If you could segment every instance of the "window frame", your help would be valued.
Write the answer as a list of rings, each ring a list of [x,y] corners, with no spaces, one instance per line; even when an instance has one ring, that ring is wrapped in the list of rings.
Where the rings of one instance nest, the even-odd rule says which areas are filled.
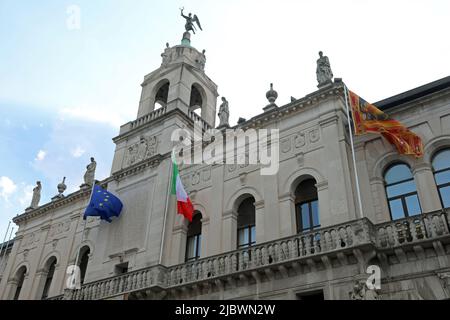
[[[414,216],[417,216],[423,214],[423,212],[420,201],[418,193],[417,186],[413,173],[409,165],[405,163],[401,162],[397,162],[392,164],[385,169],[383,177],[387,203],[389,211],[391,221],[395,221]],[[403,165],[407,167],[411,175],[411,178],[405,179],[391,183],[387,183],[386,178],[387,173],[396,166],[400,166]],[[391,197],[389,197],[388,191],[388,187],[396,186],[406,182],[411,182],[409,181],[414,181],[415,191],[402,194]],[[407,198],[414,195],[417,197],[417,201],[419,206],[420,214],[410,215],[409,212],[406,201],[406,197]],[[399,200],[400,198],[402,206],[404,217],[397,219],[393,219],[393,216],[391,206],[391,201]]]
[[[447,167],[443,169],[437,170],[434,169],[434,164],[433,164],[437,156],[441,153],[448,151],[450,152],[450,148],[443,148],[434,153],[433,158],[432,156],[431,166],[432,168],[433,176],[438,193],[442,208],[450,208],[450,205],[449,207],[445,207],[442,196],[441,191],[442,188],[445,188],[450,186],[450,181],[446,183],[442,184],[438,184],[436,180],[436,175],[443,172],[450,172],[450,166]]]
[[[195,261],[199,259],[200,259],[201,253],[201,245],[202,235],[203,234],[199,233],[188,237],[187,236],[186,245],[185,262],[188,262]],[[188,253],[189,253],[188,247],[189,249],[189,243],[190,239],[194,239],[195,242],[194,255],[195,256],[189,257]]]
[[[320,214],[318,206],[319,205],[318,198],[314,198],[316,199],[311,199],[306,201],[295,203],[296,209],[297,229],[297,233],[300,233],[312,231],[321,227],[320,220]],[[302,209],[301,208],[304,204],[308,204],[308,216],[310,224],[310,228],[304,228],[303,223]],[[314,223],[312,205],[313,202],[317,202],[318,214],[319,221],[318,225],[314,225]]]
[[[249,248],[255,245],[256,244],[256,225],[254,224],[248,224],[246,225],[241,227],[237,229],[237,248],[238,250],[241,249]],[[245,240],[243,244],[240,244],[240,231],[243,230],[248,230],[248,236]],[[253,240],[252,238],[252,229],[254,229],[255,231],[255,236]]]

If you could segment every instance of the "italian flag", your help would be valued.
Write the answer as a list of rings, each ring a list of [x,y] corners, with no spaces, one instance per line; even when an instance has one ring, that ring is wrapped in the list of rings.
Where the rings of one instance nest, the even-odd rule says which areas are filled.
[[[173,166],[172,183],[171,194],[176,195],[177,199],[177,210],[178,214],[181,214],[192,223],[193,212],[194,214],[194,208],[189,197],[186,192],[179,174],[178,166],[176,162],[175,154],[176,153],[172,152],[172,162]]]

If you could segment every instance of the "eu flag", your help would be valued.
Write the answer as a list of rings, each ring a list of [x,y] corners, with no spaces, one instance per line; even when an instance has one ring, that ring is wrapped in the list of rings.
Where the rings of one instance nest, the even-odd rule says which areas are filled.
[[[103,220],[110,222],[112,221],[111,218],[113,216],[119,217],[122,209],[123,205],[119,198],[115,196],[111,193],[96,184],[93,189],[90,202],[87,207],[85,211],[83,219],[85,220],[87,216],[99,216]]]

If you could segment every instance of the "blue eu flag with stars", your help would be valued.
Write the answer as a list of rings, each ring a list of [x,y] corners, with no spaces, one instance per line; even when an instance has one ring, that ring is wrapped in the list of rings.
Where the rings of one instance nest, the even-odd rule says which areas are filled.
[[[119,198],[114,195],[96,184],[93,189],[91,199],[85,211],[83,219],[85,220],[87,216],[99,216],[103,220],[111,222],[111,217],[115,216],[119,218],[123,205]]]

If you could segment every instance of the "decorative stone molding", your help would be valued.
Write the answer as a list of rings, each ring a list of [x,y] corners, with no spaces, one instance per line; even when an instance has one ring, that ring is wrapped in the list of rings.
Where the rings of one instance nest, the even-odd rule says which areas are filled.
[[[245,130],[251,128],[255,128],[264,126],[271,122],[275,120],[284,118],[289,116],[290,117],[295,113],[301,112],[304,109],[309,108],[315,106],[321,102],[328,99],[333,96],[338,97],[343,100],[343,87],[342,83],[335,83],[330,88],[318,91],[312,94],[300,99],[294,101],[288,104],[278,108],[269,111],[259,115],[239,125],[234,127],[235,128],[239,127]]]
[[[157,152],[158,140],[156,136],[146,137],[141,135],[139,142],[138,142],[126,147],[126,152],[124,157],[123,162],[122,168],[126,168],[134,164],[150,158],[154,156]]]
[[[27,212],[13,218],[13,223],[19,224],[30,219],[38,217],[48,212],[64,206],[72,204],[74,202],[86,199],[88,199],[90,195],[91,189],[82,189],[63,198],[59,200],[53,201],[44,205],[43,205],[36,209]],[[108,179],[107,179],[103,181],[102,180],[101,185],[107,183]]]
[[[137,174],[147,169],[147,168],[151,168],[152,169],[157,167],[164,158],[159,154],[145,160],[138,162],[131,166],[113,173],[112,177],[115,181],[119,181],[126,177]]]
[[[321,191],[328,189],[328,181],[322,181],[324,182],[316,183],[316,187],[318,192]]]
[[[319,143],[321,139],[321,134],[319,126],[315,126],[308,128],[304,129],[296,133],[280,138],[280,150],[281,154],[290,154],[294,151],[296,155],[303,154],[306,148],[312,145]]]

